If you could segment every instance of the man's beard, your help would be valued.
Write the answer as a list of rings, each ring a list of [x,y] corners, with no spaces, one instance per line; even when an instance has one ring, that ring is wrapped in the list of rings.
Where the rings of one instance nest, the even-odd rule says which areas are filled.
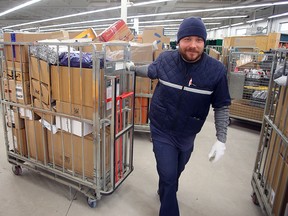
[[[194,49],[189,49],[183,50],[183,49],[179,47],[179,51],[183,59],[187,61],[188,62],[195,62],[199,60],[200,59],[203,52],[203,49],[202,51],[198,51]],[[192,52],[194,53],[189,53]]]

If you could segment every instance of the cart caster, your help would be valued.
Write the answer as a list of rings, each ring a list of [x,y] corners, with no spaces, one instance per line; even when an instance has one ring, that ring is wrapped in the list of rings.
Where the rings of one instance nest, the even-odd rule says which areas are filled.
[[[95,208],[97,205],[97,200],[89,197],[87,197],[87,201],[88,205],[92,208]]]
[[[232,122],[231,118],[229,118],[228,126],[230,126]]]
[[[21,175],[22,174],[22,170],[21,166],[17,165],[13,165],[12,168],[13,173],[16,175]]]
[[[259,206],[259,202],[255,192],[251,195],[253,203],[258,206]]]

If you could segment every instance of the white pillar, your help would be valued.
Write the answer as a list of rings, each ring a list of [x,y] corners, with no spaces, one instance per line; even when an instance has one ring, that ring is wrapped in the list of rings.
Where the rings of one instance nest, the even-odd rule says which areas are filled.
[[[136,34],[139,34],[139,18],[133,18],[133,27],[135,30]]]
[[[125,22],[126,24],[127,22],[127,0],[121,0],[121,20],[122,18]]]

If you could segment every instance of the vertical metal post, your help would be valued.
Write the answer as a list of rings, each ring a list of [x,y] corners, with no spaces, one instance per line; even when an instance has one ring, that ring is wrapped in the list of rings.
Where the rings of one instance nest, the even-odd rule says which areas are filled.
[[[125,21],[126,24],[127,22],[127,0],[121,0],[121,19]]]

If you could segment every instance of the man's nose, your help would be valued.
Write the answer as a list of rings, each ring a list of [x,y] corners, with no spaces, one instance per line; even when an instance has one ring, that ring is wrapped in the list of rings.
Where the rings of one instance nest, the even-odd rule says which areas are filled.
[[[191,40],[189,43],[189,47],[196,47],[197,45],[196,41],[195,40]]]

